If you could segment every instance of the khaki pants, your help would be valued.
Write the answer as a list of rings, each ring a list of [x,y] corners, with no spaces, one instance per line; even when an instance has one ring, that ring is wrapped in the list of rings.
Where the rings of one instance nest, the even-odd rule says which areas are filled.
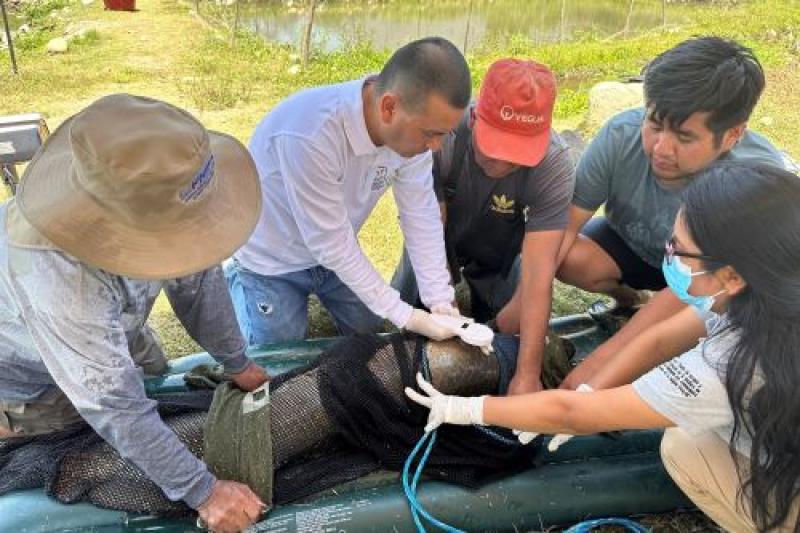
[[[33,403],[22,403],[8,402],[0,400],[0,438],[18,437],[55,432],[83,422],[82,418],[67,398],[60,390],[57,389]]]
[[[697,438],[692,437],[679,428],[670,428],[665,431],[661,446],[661,456],[667,471],[678,486],[702,511],[724,529],[733,533],[757,531],[750,514],[749,502],[739,500],[740,483],[734,461],[729,452],[728,444],[716,435],[710,433]],[[800,508],[800,501],[795,501],[784,525],[773,531],[788,532],[793,531]],[[748,460],[740,455],[736,461],[741,460],[746,467]]]
[[[0,438],[36,435],[58,431],[84,422],[69,400],[61,391],[57,389],[32,403],[19,403],[0,401]],[[146,324],[129,346],[131,358],[144,375],[156,376],[164,373],[168,365],[157,334]]]

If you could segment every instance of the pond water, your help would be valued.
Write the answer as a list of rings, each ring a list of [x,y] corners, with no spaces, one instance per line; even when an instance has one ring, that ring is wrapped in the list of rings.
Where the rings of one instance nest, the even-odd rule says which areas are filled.
[[[629,32],[639,32],[662,25],[662,0],[548,0],[317,0],[312,38],[315,46],[328,52],[360,40],[369,40],[377,48],[393,48],[422,36],[437,35],[446,37],[463,49],[472,47],[483,39],[522,34],[537,43],[567,41],[582,33],[609,36],[625,30],[627,24]],[[296,45],[300,43],[307,20],[306,0],[262,0],[240,4],[240,23],[269,40]],[[667,4],[665,10],[667,23],[678,22],[670,17],[671,6]]]

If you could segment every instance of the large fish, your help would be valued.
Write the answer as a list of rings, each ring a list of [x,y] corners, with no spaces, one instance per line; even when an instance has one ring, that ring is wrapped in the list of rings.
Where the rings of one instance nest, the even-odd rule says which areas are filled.
[[[496,394],[500,391],[504,391],[508,383],[501,383],[501,365],[512,370],[503,378],[510,379],[516,364],[518,338],[504,338],[499,334],[494,341],[495,351],[487,356],[479,348],[465,344],[457,339],[442,341],[429,341],[425,347],[433,385],[443,393],[470,396],[486,394]],[[546,388],[556,388],[571,369],[571,360],[575,350],[570,342],[557,336],[553,333],[549,333],[545,340],[542,368],[542,382]]]

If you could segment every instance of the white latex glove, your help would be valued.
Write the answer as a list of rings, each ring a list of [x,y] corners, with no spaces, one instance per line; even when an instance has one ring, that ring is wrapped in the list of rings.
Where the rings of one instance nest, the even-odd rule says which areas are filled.
[[[517,430],[513,430],[513,434],[517,436],[518,439],[521,444],[526,445],[536,438],[540,434],[536,432],[529,432]]]
[[[438,314],[431,314],[432,319],[440,325],[448,328],[452,331],[453,336],[457,336],[466,343],[475,346],[480,347],[484,354],[489,355],[492,351],[492,342],[494,337],[494,333],[490,328],[483,324],[475,323],[473,319],[461,316],[454,316]]]
[[[463,316],[458,308],[448,303],[442,303],[431,306],[430,310],[432,315],[441,315],[456,318],[463,322],[474,323],[474,318]],[[482,352],[487,355],[493,353],[493,348],[490,342],[488,345],[481,345],[479,346]]]
[[[562,445],[568,441],[573,438],[574,435],[564,434],[557,434],[552,438],[548,444],[548,451],[554,452]],[[593,392],[593,388],[587,384],[580,384],[575,390],[578,392]]]
[[[479,347],[483,354],[488,356],[494,353],[494,351],[493,347],[490,343],[489,345],[483,345]]]
[[[477,397],[465,397],[445,395],[437,390],[421,376],[418,372],[416,377],[419,388],[427,395],[420,394],[409,387],[405,387],[405,393],[410,400],[430,409],[428,420],[425,429],[426,434],[444,423],[460,425],[483,425],[483,405],[485,396]]]
[[[413,309],[411,316],[404,327],[408,330],[419,334],[434,340],[441,341],[455,336],[457,332],[446,325],[438,322],[434,320],[432,315],[421,309]]]
[[[453,306],[451,303],[445,302],[443,303],[435,304],[430,308],[431,314],[435,314],[446,315],[456,317],[461,317],[463,320],[472,322],[474,320],[472,318],[462,317],[462,316],[458,308]]]

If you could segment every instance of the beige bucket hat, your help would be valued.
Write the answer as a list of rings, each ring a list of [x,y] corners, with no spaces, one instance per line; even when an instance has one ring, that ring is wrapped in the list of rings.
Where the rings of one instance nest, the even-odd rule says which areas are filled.
[[[245,147],[231,136],[206,130],[192,115],[165,102],[117,93],[100,99],[61,124],[27,167],[18,190],[15,207],[9,213],[9,236],[13,245],[41,244],[41,235],[67,253],[92,266],[117,274],[142,279],[167,279],[198,272],[230,256],[251,235],[260,214],[261,198],[257,169]],[[19,225],[31,224],[27,231]]]

